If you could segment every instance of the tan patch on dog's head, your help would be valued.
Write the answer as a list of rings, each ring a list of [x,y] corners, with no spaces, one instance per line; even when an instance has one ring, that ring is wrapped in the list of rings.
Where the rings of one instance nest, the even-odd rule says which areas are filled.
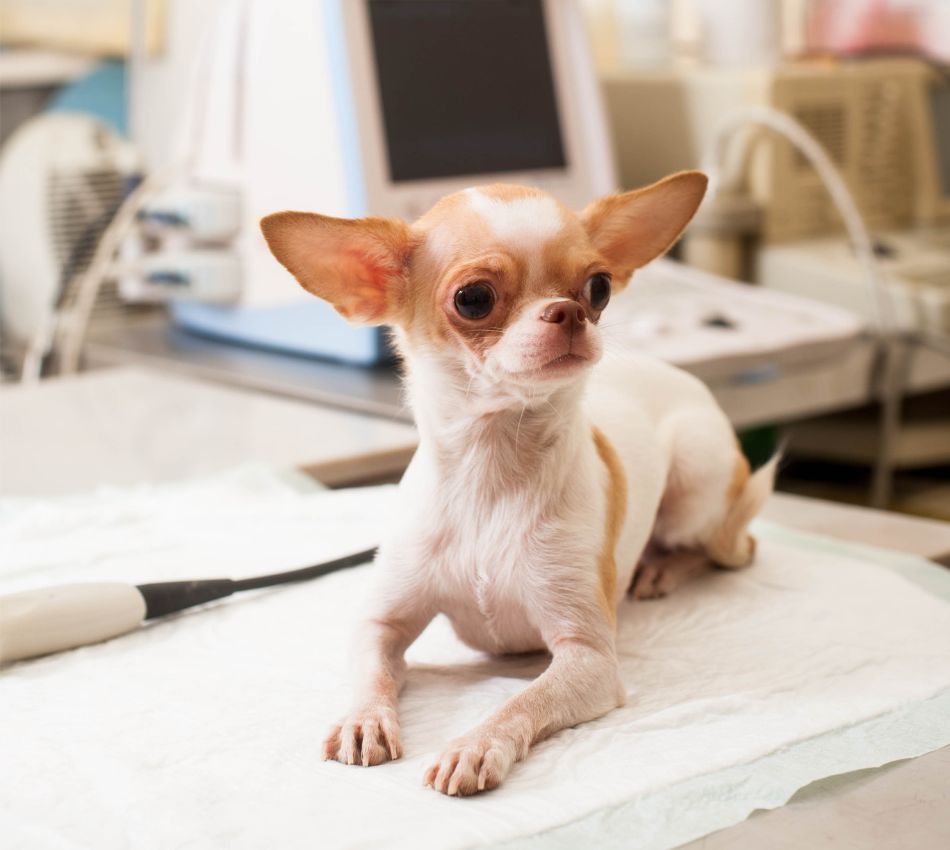
[[[586,282],[590,268],[603,266],[577,216],[547,194],[533,188],[498,184],[458,192],[441,200],[413,226],[422,238],[411,271],[412,314],[408,325],[409,335],[440,347],[460,343],[477,358],[483,358],[526,304],[544,298],[576,298]],[[485,281],[495,293],[495,304],[490,316],[477,320],[466,319],[455,310],[454,295],[466,285]]]

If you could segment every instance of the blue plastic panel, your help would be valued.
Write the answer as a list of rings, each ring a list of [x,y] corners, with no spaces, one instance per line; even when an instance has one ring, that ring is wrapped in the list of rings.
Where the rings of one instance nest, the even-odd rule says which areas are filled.
[[[238,344],[269,349],[299,355],[317,357],[361,365],[372,365],[392,359],[382,328],[373,327],[355,327],[348,324],[325,302],[313,299],[285,306],[264,308],[233,307],[181,301],[171,304],[172,319],[180,326],[192,332]]]

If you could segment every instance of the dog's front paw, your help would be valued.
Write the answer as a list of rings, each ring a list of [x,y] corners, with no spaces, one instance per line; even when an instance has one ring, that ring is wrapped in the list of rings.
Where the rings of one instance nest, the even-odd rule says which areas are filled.
[[[451,743],[436,762],[427,771],[424,778],[424,784],[450,796],[465,796],[497,787],[508,773],[516,757],[515,746],[510,742],[495,735],[474,733]]]
[[[390,707],[373,707],[352,713],[340,724],[334,726],[323,743],[323,759],[335,760],[344,764],[370,766],[400,758],[402,754],[399,725],[396,712]]]

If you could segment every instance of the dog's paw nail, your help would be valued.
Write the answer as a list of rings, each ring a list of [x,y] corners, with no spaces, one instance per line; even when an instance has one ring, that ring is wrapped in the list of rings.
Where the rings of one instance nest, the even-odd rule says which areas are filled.
[[[508,754],[509,747],[497,739],[480,737],[472,740],[463,739],[446,751],[427,771],[424,784],[448,796],[467,796],[497,787],[507,774],[514,760],[513,754]]]
[[[395,712],[387,708],[371,708],[354,714],[343,723],[332,728],[324,743],[323,751],[324,759],[337,761],[348,765],[373,766],[401,756],[402,752],[398,723],[395,718]]]

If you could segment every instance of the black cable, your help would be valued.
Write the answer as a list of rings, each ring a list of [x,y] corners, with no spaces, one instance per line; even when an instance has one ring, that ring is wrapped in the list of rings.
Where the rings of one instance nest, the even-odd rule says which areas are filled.
[[[375,547],[329,561],[294,570],[238,580],[220,579],[188,580],[142,584],[137,587],[145,602],[146,609],[145,620],[164,616],[212,601],[225,598],[235,593],[248,590],[259,589],[321,577],[333,572],[353,567],[372,559],[376,552]]]
[[[332,572],[352,567],[372,559],[376,553],[376,547],[316,565],[289,571],[234,581],[234,592],[256,589],[321,577]]]

